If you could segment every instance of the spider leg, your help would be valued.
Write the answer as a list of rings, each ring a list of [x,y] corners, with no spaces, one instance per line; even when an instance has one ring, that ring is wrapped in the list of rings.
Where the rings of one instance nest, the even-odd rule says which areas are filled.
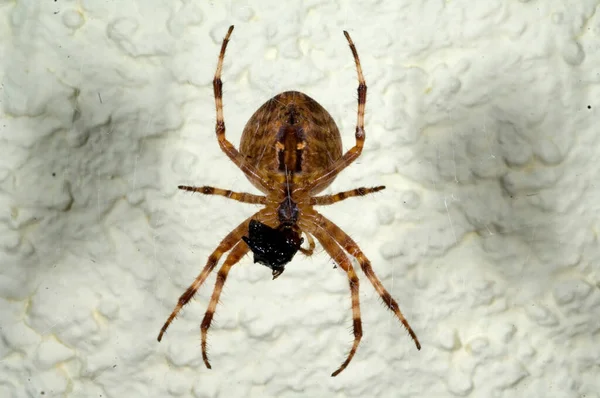
[[[223,108],[222,84],[221,75],[226,48],[234,28],[232,24],[223,40],[218,60],[217,67],[213,81],[213,86],[217,118],[216,119],[216,133],[220,148],[227,155],[231,161],[237,165],[244,174],[268,191],[272,191],[274,188],[273,182],[262,173],[246,161],[245,157],[227,140],[225,135],[226,131],[224,119]]]
[[[362,335],[362,326],[360,310],[359,291],[359,280],[349,259],[343,251],[339,244],[334,240],[322,226],[312,223],[311,222],[312,232],[326,251],[336,263],[346,272],[348,279],[351,293],[353,320],[353,327],[354,341],[352,347],[345,360],[338,369],[331,374],[332,378],[336,376],[346,368],[355,354],[359,345]]]
[[[182,190],[194,192],[198,192],[207,195],[213,195],[226,197],[242,203],[259,204],[266,205],[266,197],[243,192],[234,192],[230,190],[226,190],[219,188],[209,186],[205,186],[199,187],[179,185],[178,188]]]
[[[363,74],[357,50],[347,31],[343,31],[348,42],[353,55],[356,67],[358,80],[359,84],[357,89],[358,93],[357,121],[355,133],[355,146],[350,149],[339,159],[317,176],[315,178],[308,187],[302,189],[308,191],[319,191],[322,185],[329,183],[334,176],[338,174],[344,169],[354,162],[361,154],[364,144],[365,139],[364,120],[365,108],[367,92],[367,86]]]
[[[256,217],[260,212],[245,220],[226,236],[219,244],[209,257],[206,264],[194,281],[180,297],[174,309],[161,329],[157,339],[160,342],[164,334],[171,323],[175,318],[184,305],[186,305],[191,299],[204,282],[210,273],[214,268],[223,254],[230,250],[239,242],[240,242],[242,237],[247,233],[250,221],[254,217]]]
[[[208,359],[207,348],[207,333],[212,321],[221,293],[229,272],[232,266],[239,262],[242,257],[251,249],[243,242],[238,242],[228,255],[224,263],[218,271],[216,282],[209,304],[201,324],[201,343],[203,360],[207,368],[212,369]]]
[[[315,223],[325,229],[334,240],[339,243],[342,248],[352,256],[356,258],[360,265],[362,270],[382,299],[384,303],[396,316],[403,325],[415,343],[417,349],[421,349],[420,343],[415,333],[402,313],[397,303],[383,285],[374,272],[368,259],[360,249],[356,242],[334,223],[319,213],[313,210],[314,215],[313,219]]]
[[[311,234],[305,232],[309,245],[309,247],[307,248],[302,248],[301,246],[300,250],[306,257],[310,256],[313,254],[315,247],[315,242]]]
[[[376,186],[378,187],[368,188],[364,187],[356,188],[352,190],[341,192],[335,194],[312,197],[310,203],[312,205],[328,205],[339,202],[348,198],[359,196],[364,196],[368,194],[380,191],[386,188],[383,186]]]

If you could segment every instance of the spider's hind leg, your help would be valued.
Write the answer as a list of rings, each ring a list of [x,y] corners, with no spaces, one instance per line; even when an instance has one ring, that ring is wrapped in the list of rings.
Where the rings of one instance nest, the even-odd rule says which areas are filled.
[[[273,183],[260,171],[247,162],[245,157],[227,140],[223,109],[223,101],[222,84],[221,76],[224,58],[228,42],[234,28],[232,24],[223,40],[213,81],[213,88],[215,100],[216,114],[216,124],[215,129],[219,145],[221,149],[238,168],[250,179],[268,191],[273,190]]]
[[[318,191],[324,185],[331,180],[332,177],[338,174],[356,160],[362,152],[365,140],[365,134],[364,121],[367,92],[367,87],[357,50],[348,32],[344,31],[344,34],[347,40],[353,56],[355,63],[358,81],[358,88],[357,90],[358,96],[357,119],[355,133],[355,145],[351,148],[339,159],[317,176],[306,189],[309,191]]]

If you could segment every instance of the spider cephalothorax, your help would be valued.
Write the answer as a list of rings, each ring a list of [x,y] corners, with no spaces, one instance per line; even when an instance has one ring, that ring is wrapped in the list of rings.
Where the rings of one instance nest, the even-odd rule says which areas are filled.
[[[420,343],[394,300],[374,273],[370,262],[353,239],[335,224],[315,210],[314,206],[329,205],[351,197],[362,196],[382,190],[386,187],[359,188],[330,195],[315,196],[330,185],[337,175],[356,160],[361,153],[365,141],[364,116],[367,89],[356,49],[348,33],[344,32],[353,55],[358,76],[358,108],[354,147],[342,154],[341,138],[335,122],[326,110],[306,94],[294,91],[282,92],[264,103],[252,116],[244,128],[239,151],[225,138],[225,125],[223,113],[221,73],[225,51],[234,26],[231,26],[223,42],[213,83],[217,114],[216,134],[220,147],[264,196],[209,187],[178,186],[184,190],[222,196],[246,203],[263,205],[264,208],[245,220],[229,233],[212,253],[202,271],[180,298],[177,305],[163,326],[158,337],[159,341],[182,307],[189,302],[225,253],[229,252],[219,271],[214,290],[201,325],[201,344],[204,363],[210,369],[207,353],[207,336],[221,292],[231,268],[251,250],[255,261],[270,268],[274,279],[279,276],[298,251],[307,256],[312,255],[315,247],[314,236],[340,269],[344,271],[348,279],[352,301],[354,343],[346,359],[331,376],[336,376],[347,367],[355,354],[362,336],[359,296],[359,281],[348,255],[356,259],[362,270],[388,307],[405,327],[420,350]],[[303,233],[309,242],[309,248],[302,248]]]
[[[252,219],[249,224],[249,237],[243,236],[242,239],[248,246],[254,255],[254,263],[260,263],[272,269],[273,280],[283,273],[286,264],[292,260],[295,254],[299,251],[304,240],[301,236],[301,231],[297,225],[299,210],[297,205],[289,195],[279,204],[277,211],[279,225],[277,228],[273,228],[259,221]]]

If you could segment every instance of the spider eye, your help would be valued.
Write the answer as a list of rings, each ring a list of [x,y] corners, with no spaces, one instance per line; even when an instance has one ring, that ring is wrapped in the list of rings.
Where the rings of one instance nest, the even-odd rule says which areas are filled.
[[[290,229],[275,229],[255,220],[251,220],[249,227],[249,236],[241,238],[250,248],[254,254],[254,262],[262,264],[272,269],[274,278],[280,275],[284,270],[285,265],[290,262],[299,249],[303,239],[296,233]]]

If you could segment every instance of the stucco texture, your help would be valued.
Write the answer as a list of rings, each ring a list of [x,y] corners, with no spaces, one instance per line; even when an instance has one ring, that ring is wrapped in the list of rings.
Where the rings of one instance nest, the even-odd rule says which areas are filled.
[[[600,398],[600,252],[598,240],[600,201],[600,8],[598,0],[248,1],[134,0],[126,1],[82,0],[0,0],[0,397],[512,397]],[[385,191],[322,208],[322,212],[356,239],[422,341],[420,352],[356,265],[359,274],[364,336],[353,362],[339,377],[330,377],[350,348],[352,319],[347,278],[319,246],[311,258],[298,254],[282,276],[272,282],[270,271],[247,256],[232,269],[208,336],[212,371],[202,364],[199,327],[215,281],[214,273],[158,343],[157,334],[179,298],[203,267],[209,254],[229,231],[261,207],[177,190],[178,184],[201,185],[258,193],[220,150],[214,132],[215,116],[212,79],[222,38],[231,24],[235,26],[223,69],[225,116],[228,137],[237,146],[244,124],[260,105],[281,91],[298,90],[310,95],[329,111],[340,128],[345,150],[354,144],[357,82],[353,59],[342,32],[348,29],[358,49],[368,86],[365,148],[362,156],[325,191],[331,193],[361,186],[387,185]]]

